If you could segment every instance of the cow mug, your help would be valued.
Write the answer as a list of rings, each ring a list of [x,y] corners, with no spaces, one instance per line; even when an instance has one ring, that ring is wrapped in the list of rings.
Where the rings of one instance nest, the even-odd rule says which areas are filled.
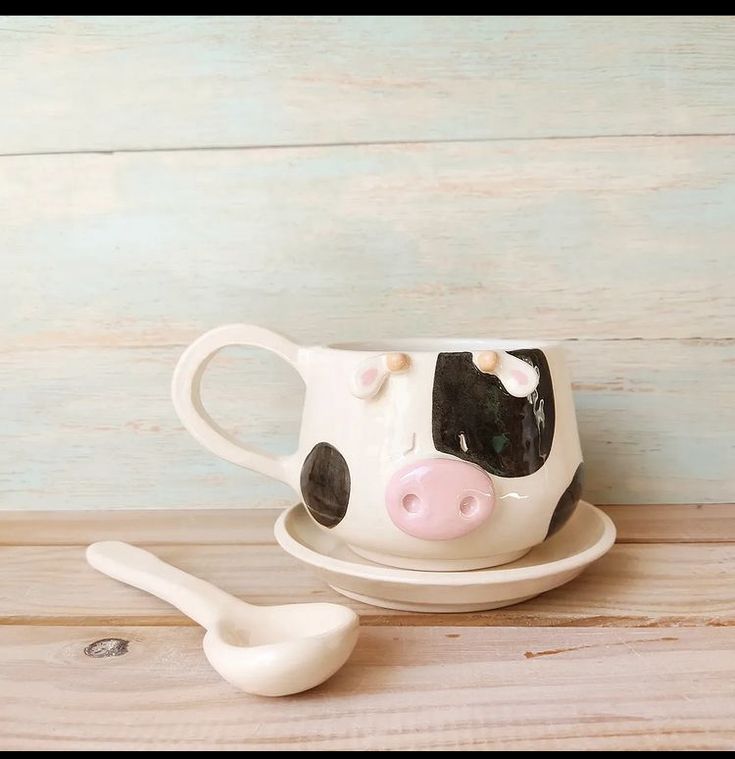
[[[583,467],[570,382],[560,345],[537,341],[422,339],[302,346],[257,325],[235,324],[212,329],[193,342],[182,355],[173,375],[172,398],[184,427],[204,446],[224,459],[289,484],[299,495],[314,522],[366,559],[389,566],[422,570],[469,570],[513,562],[561,528],[571,516],[581,496]],[[203,407],[199,389],[206,366],[217,351],[233,344],[269,349],[294,366],[306,385],[298,449],[290,455],[277,456],[251,450],[238,443],[214,422]]]

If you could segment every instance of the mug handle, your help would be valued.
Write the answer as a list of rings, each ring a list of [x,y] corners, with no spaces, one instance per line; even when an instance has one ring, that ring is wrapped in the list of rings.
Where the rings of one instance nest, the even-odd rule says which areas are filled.
[[[294,486],[292,475],[298,453],[282,456],[276,456],[248,449],[222,428],[213,420],[204,407],[201,397],[201,382],[207,366],[216,353],[226,346],[237,345],[257,347],[272,351],[293,366],[303,378],[298,360],[299,346],[286,338],[259,326],[244,324],[232,324],[218,327],[205,333],[195,340],[181,355],[173,374],[171,390],[173,405],[183,425],[196,440],[206,448],[223,459]]]

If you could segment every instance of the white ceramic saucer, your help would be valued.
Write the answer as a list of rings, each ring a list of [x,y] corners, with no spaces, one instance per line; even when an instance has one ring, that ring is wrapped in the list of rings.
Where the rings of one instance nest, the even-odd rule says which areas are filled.
[[[281,514],[275,525],[275,538],[285,551],[314,569],[337,592],[362,602],[386,608],[423,612],[468,612],[498,608],[520,602],[569,582],[610,549],[615,540],[616,531],[612,520],[600,510],[583,500],[569,521],[557,534],[515,562],[492,568],[468,571],[438,572],[398,569],[374,563],[355,554],[343,543],[315,526],[302,504],[296,504]]]

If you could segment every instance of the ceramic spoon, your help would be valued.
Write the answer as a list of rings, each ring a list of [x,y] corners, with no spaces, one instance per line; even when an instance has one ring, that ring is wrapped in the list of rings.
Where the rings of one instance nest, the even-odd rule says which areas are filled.
[[[351,610],[338,604],[314,603],[271,606],[255,606],[240,600],[206,582],[163,562],[149,552],[122,542],[107,541],[90,544],[86,553],[89,564],[102,573],[152,594],[174,606],[206,629],[202,647],[212,667],[226,680],[236,687],[250,693],[267,696],[282,696],[307,690],[323,682],[338,670],[350,656],[357,639],[359,617]]]

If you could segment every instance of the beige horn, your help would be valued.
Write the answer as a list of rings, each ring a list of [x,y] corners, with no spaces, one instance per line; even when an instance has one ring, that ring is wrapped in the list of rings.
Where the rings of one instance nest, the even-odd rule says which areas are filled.
[[[477,354],[476,365],[483,373],[493,373],[498,364],[498,354],[494,351],[484,351]]]
[[[407,354],[394,352],[386,354],[386,368],[392,373],[401,372],[407,370],[410,365],[410,359]]]

